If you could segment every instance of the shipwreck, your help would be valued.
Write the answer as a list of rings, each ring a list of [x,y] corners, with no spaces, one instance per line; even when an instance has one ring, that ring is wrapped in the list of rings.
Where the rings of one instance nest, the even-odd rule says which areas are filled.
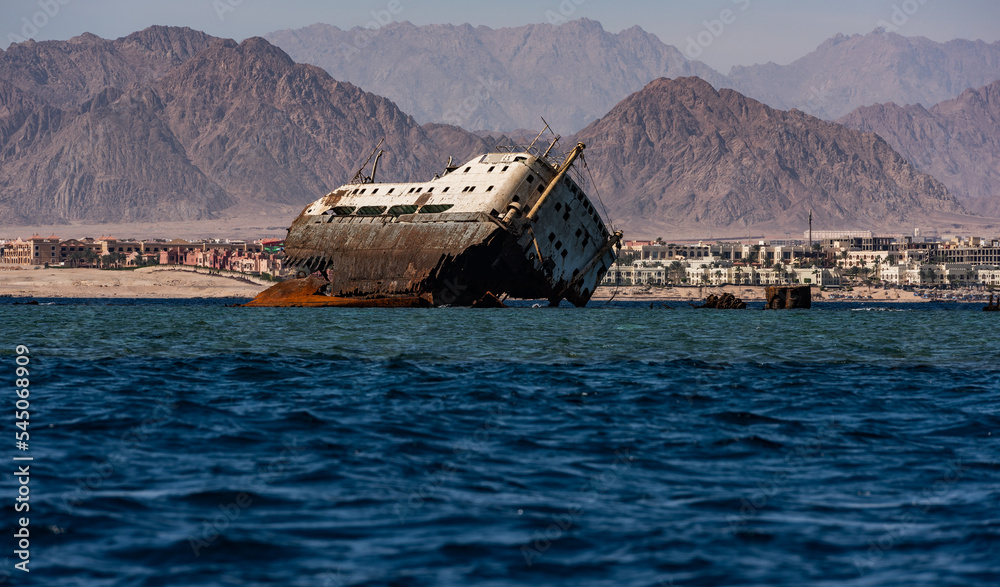
[[[352,181],[306,206],[290,227],[285,242],[286,263],[299,269],[300,279],[282,283],[262,293],[249,306],[497,306],[507,297],[546,300],[553,306],[564,300],[583,307],[616,259],[623,233],[610,231],[602,217],[580,185],[582,174],[573,166],[583,159],[585,144],[579,143],[563,157],[552,156],[558,137],[543,151],[534,147],[538,139],[527,147],[501,147],[456,166],[449,162],[443,173],[424,183],[378,183],[374,181],[381,152],[376,148]],[[370,176],[364,174],[373,158]]]

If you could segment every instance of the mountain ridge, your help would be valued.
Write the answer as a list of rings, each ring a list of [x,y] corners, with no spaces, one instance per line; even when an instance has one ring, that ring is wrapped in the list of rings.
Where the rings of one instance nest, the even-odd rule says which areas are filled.
[[[346,80],[393,100],[420,121],[448,122],[473,130],[507,131],[538,127],[542,116],[560,132],[573,133],[603,115],[625,97],[656,78],[701,77],[717,88],[730,88],[781,110],[798,109],[829,121],[841,117],[860,106],[886,102],[934,104],[954,97],[967,88],[983,86],[1000,78],[1000,44],[958,39],[941,44],[923,37],[907,37],[879,28],[865,35],[838,34],[823,41],[816,49],[786,65],[772,63],[733,67],[725,75],[700,62],[686,59],[679,49],[637,26],[610,34],[597,22],[581,18],[560,25],[540,24],[498,29],[468,25],[414,25],[406,21],[389,23],[374,30],[358,28],[346,30],[321,23],[269,33],[264,37],[287,51],[297,61],[318,64],[336,78]]]
[[[918,168],[938,178],[973,211],[992,216],[1000,216],[1000,80],[979,88],[966,90],[957,97],[926,108],[920,105],[877,104],[860,108],[837,121],[848,127],[863,131],[876,133]]]
[[[0,78],[0,220],[8,225],[33,223],[185,221],[228,217],[238,211],[300,206],[348,180],[379,139],[385,139],[380,176],[390,181],[425,180],[442,169],[449,154],[461,159],[491,150],[497,142],[508,142],[504,133],[471,133],[454,125],[418,122],[391,100],[332,77],[316,65],[296,63],[287,53],[259,36],[238,42],[210,37],[196,31],[155,27],[109,42],[87,34],[68,42],[25,43],[16,48],[12,65],[0,54],[0,69],[14,79]],[[618,216],[640,231],[687,225],[693,230],[765,228],[793,232],[813,209],[828,223],[877,228],[921,223],[935,213],[961,214],[962,208],[941,183],[918,172],[883,140],[795,111],[780,111],[729,89],[717,90],[700,78],[657,79],[631,94],[573,137],[588,143],[588,159],[599,189]],[[148,71],[125,72],[127,63],[145,63]],[[45,72],[29,84],[27,72]],[[597,32],[599,23],[580,23]],[[529,47],[524,58],[539,54]],[[618,35],[642,35],[631,29]]]
[[[257,36],[237,44],[234,40],[209,39],[205,47],[149,82],[133,81],[122,91],[114,74],[100,93],[92,87],[99,76],[85,70],[90,61],[63,60],[47,64],[54,75],[66,69],[89,83],[26,92],[8,80],[0,81],[0,132],[0,210],[5,224],[193,220],[213,218],[229,209],[279,204],[301,205],[350,179],[358,160],[382,138],[386,138],[382,170],[386,177],[428,176],[442,169],[448,152],[461,157],[493,146],[464,130],[440,124],[429,128],[435,139],[389,100],[332,78],[316,66],[293,63],[287,54]],[[71,54],[74,48],[50,44],[39,49],[42,54]],[[115,41],[102,45],[112,63],[120,63]],[[43,98],[52,97],[62,108],[51,105]]]
[[[787,65],[768,64],[733,67],[726,76],[725,86],[751,96],[776,108],[787,109],[796,108],[830,121],[839,118],[862,106],[891,101],[929,106],[954,97],[966,89],[983,86],[1000,78],[1000,41],[992,43],[960,39],[939,43],[923,37],[906,37],[880,28],[866,35],[836,35],[826,40],[813,51]]]
[[[326,69],[333,77],[349,81],[378,94],[388,96],[422,122],[443,122],[474,130],[502,131],[538,127],[542,116],[561,132],[574,132],[604,113],[623,97],[661,75],[699,75],[720,83],[722,75],[704,64],[686,60],[680,51],[636,26],[619,33],[609,33],[596,21],[581,18],[561,25],[535,24],[499,29],[468,25],[414,25],[406,21],[389,23],[374,31],[358,28],[346,30],[318,23],[304,28],[271,32],[264,37],[287,51],[296,61],[313,63]],[[608,55],[614,56],[614,64],[607,61]],[[378,52],[366,50],[377,45]]]
[[[962,207],[939,181],[916,170],[879,137],[851,130],[797,111],[780,111],[729,89],[716,90],[699,78],[672,79],[660,78],[625,99],[608,114],[572,137],[591,146],[587,151],[599,191],[627,222],[654,230],[709,232],[723,228],[781,230],[795,232],[805,226],[811,210],[831,228],[846,226],[883,229],[925,222],[934,212],[963,213]]]

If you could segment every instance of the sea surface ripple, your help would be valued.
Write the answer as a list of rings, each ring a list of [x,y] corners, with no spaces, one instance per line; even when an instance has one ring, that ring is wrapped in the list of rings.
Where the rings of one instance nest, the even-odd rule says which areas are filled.
[[[521,307],[497,310],[247,309],[212,301],[108,303],[104,300],[42,300],[53,305],[23,306],[0,300],[0,358],[13,385],[14,345],[31,349],[31,573],[16,571],[11,547],[0,578],[12,584],[77,586],[242,585],[340,586],[345,585],[874,585],[1000,585],[1000,316],[957,305],[819,304],[811,311],[712,311],[618,303],[581,309]],[[4,474],[3,532],[16,531],[16,480]]]

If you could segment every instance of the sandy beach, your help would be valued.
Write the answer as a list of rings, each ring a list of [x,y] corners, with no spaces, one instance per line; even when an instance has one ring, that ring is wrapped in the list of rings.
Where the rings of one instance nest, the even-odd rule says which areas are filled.
[[[249,283],[227,276],[211,275],[189,271],[156,267],[149,267],[132,270],[112,271],[92,269],[64,269],[24,268],[11,270],[5,267],[0,269],[0,296],[27,298],[219,298],[241,297],[251,298],[266,288],[266,284]]]

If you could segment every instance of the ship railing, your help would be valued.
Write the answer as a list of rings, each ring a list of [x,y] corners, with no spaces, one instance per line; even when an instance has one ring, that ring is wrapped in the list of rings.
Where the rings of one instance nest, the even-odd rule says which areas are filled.
[[[544,162],[554,168],[558,168],[569,152],[559,152],[551,151],[548,155],[537,145],[496,145],[493,150],[498,153],[525,153],[533,156],[539,160]]]

